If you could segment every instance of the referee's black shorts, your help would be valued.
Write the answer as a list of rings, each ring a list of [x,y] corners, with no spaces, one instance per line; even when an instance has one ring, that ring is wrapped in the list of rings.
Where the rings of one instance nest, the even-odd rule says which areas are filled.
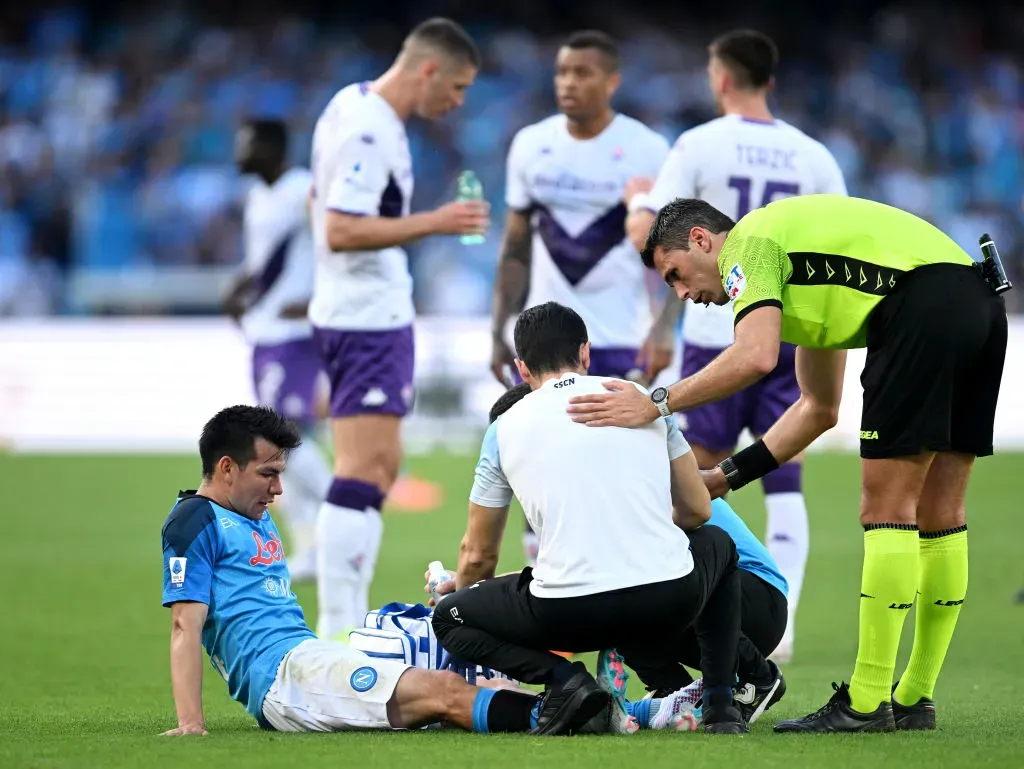
[[[1007,320],[1003,299],[994,294],[976,269],[966,265],[937,264],[916,268],[902,276],[892,292],[880,302],[867,322],[867,360],[861,378],[864,393],[861,432],[861,457],[884,458],[914,455],[924,451],[951,451],[983,456],[992,454],[994,422],[1007,342]]]

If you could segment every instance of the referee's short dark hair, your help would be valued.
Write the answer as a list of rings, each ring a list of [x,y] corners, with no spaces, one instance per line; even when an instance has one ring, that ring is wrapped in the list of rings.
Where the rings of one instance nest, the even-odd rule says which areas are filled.
[[[612,72],[618,71],[619,65],[619,49],[615,40],[607,33],[597,30],[582,30],[571,33],[563,45],[572,50],[582,50],[591,49],[596,50],[603,54],[609,65],[608,70]]]
[[[695,227],[701,227],[715,234],[731,231],[735,226],[734,221],[728,216],[701,199],[691,199],[677,198],[659,210],[649,230],[641,255],[642,263],[649,268],[654,268],[654,253],[657,246],[666,250],[681,249],[689,249],[689,233]]]
[[[237,405],[222,410],[209,420],[203,428],[199,441],[199,448],[203,478],[213,477],[215,467],[222,457],[227,456],[243,468],[256,457],[255,442],[257,438],[262,438],[279,449],[290,451],[301,444],[301,433],[297,425],[269,407],[261,406]]]
[[[523,361],[533,376],[577,369],[580,365],[580,347],[589,341],[586,326],[580,315],[570,308],[554,302],[548,302],[530,308],[521,313],[516,323],[513,336],[517,357]]]
[[[778,63],[779,57],[776,45],[766,34],[750,29],[735,29],[716,38],[709,47],[710,54],[718,59],[729,68],[739,88],[750,89],[758,89],[766,87],[775,73]]]
[[[413,45],[419,45],[439,51],[454,60],[471,65],[479,70],[482,58],[478,47],[466,30],[456,22],[448,18],[433,17],[417,25],[407,36],[403,48],[407,48]]]

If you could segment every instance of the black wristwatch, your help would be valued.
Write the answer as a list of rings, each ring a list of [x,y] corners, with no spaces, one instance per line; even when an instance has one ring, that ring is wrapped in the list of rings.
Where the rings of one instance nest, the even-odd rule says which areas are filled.
[[[736,490],[747,483],[742,478],[741,474],[732,456],[730,456],[721,461],[717,466],[723,473],[728,486],[732,490]]]
[[[668,389],[664,387],[659,387],[650,392],[650,398],[657,408],[662,417],[667,417],[671,416],[671,409],[669,408],[668,399],[669,396]]]

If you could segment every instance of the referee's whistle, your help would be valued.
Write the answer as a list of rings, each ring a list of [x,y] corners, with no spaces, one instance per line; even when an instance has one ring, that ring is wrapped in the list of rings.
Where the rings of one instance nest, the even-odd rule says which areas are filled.
[[[1007,275],[995,245],[990,235],[986,233],[980,237],[979,242],[983,257],[982,267],[983,275],[996,294],[1000,294],[1013,288],[1013,286]]]

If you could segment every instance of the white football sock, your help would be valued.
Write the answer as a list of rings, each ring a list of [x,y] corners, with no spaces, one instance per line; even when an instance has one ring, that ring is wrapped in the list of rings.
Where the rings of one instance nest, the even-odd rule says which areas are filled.
[[[789,618],[785,638],[792,644],[795,617],[801,593],[809,547],[808,517],[803,494],[799,492],[766,494],[767,522],[766,546],[788,584],[789,590],[788,596]]]
[[[316,498],[321,501],[325,498],[333,480],[331,468],[323,453],[313,440],[307,433],[302,444],[290,452],[288,459],[284,477],[293,479],[293,485],[300,486],[308,496]],[[315,517],[315,511],[310,517]]]
[[[354,627],[362,627],[368,608],[368,593],[379,548],[383,526],[380,513],[375,510],[358,511],[324,502],[320,507],[316,528],[317,544],[317,582],[318,612],[317,635],[322,638],[329,639]],[[337,639],[348,643],[347,636]]]
[[[287,465],[282,477],[283,494],[281,500],[282,513],[292,540],[291,554],[298,559],[305,558],[314,551],[316,544],[316,521],[319,508],[325,497],[332,480],[331,470],[323,455],[313,442],[305,442],[290,453]]]

